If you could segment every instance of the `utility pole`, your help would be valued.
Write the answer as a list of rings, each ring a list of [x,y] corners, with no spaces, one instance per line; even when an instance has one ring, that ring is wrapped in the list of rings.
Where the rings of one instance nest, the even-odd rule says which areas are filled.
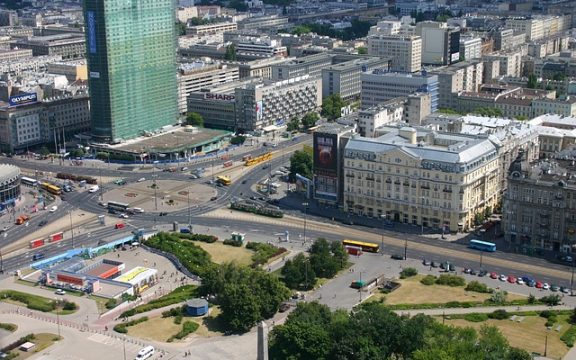
[[[126,335],[124,335],[123,340],[123,356],[124,360],[126,360]]]
[[[153,166],[153,176],[152,174],[153,179],[154,195],[155,210],[157,211],[158,210],[157,201],[157,186],[156,181],[155,166]]]
[[[100,183],[99,187],[100,191],[100,201],[104,201],[103,196],[103,190],[102,173],[102,169],[103,168],[99,167],[99,183]]]
[[[3,274],[4,272],[3,261],[2,252],[0,249],[0,274]]]
[[[359,303],[363,302],[362,301],[362,286],[363,288],[362,279],[362,271],[360,271],[359,276],[360,276],[359,279]]]
[[[71,236],[72,244],[72,248],[74,248],[74,235],[73,228],[72,215],[72,211],[69,211],[70,225]]]
[[[309,203],[307,202],[305,202],[301,204],[304,206],[305,214],[304,219],[303,236],[304,237],[303,242],[306,243],[306,234],[307,216],[307,210]]]
[[[480,263],[479,267],[480,265],[480,270],[482,269],[483,259],[483,252],[481,252],[480,255]]]
[[[571,296],[575,295],[573,293],[574,273],[574,270],[575,260],[576,259],[572,258],[571,276],[570,287],[570,294]],[[0,255],[0,260],[1,258],[1,253]]]
[[[187,193],[188,211],[188,225],[190,229],[191,227],[191,215],[190,198],[190,193],[189,195],[190,188],[188,188]]]
[[[404,260],[407,260],[407,250],[408,244],[407,239],[405,239],[404,254]]]

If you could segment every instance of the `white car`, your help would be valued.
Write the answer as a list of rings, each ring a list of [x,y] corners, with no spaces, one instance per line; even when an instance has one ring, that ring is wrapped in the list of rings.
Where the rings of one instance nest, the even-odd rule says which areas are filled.
[[[143,182],[147,180],[143,177],[143,178],[138,179],[137,182]]]
[[[506,275],[502,274],[501,276],[500,274],[499,280],[504,282],[508,280],[508,277]]]
[[[550,290],[550,285],[548,283],[544,283],[542,287],[543,290]]]
[[[62,289],[57,289],[55,292],[56,295],[64,295],[67,293]]]
[[[99,190],[99,186],[97,185],[93,186],[89,189],[89,191],[90,193],[94,193],[98,191]]]
[[[519,285],[525,285],[525,284],[524,280],[520,277],[518,277],[516,283]]]
[[[126,215],[128,214],[123,213],[119,214],[119,218],[123,218],[126,219],[130,216]]]
[[[57,211],[58,207],[56,206],[52,206],[49,211],[52,212],[53,212]]]

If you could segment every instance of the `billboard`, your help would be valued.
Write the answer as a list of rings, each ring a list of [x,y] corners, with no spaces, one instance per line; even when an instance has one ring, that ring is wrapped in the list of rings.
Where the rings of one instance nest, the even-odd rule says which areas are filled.
[[[205,93],[204,95],[204,99],[209,100],[217,100],[230,102],[234,102],[235,100],[235,95],[227,94],[209,93]]]
[[[17,106],[21,105],[34,103],[37,102],[37,94],[35,93],[24,93],[13,96],[12,95],[9,99],[9,106]]]
[[[337,177],[338,167],[337,146],[338,134],[327,134],[315,132],[313,140],[313,146],[314,174],[328,176]]]
[[[260,99],[260,101],[257,101],[255,111],[256,109],[256,121],[260,121],[262,119],[263,111],[263,103]]]
[[[96,24],[95,13],[92,11],[87,11],[87,21],[88,43],[88,49],[91,54],[96,54],[97,50],[96,39]]]

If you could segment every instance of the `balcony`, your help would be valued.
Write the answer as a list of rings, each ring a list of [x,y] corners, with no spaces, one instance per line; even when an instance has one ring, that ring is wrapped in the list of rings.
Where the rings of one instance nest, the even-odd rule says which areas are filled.
[[[448,193],[452,193],[452,189],[445,188],[444,190],[443,188],[443,192]]]

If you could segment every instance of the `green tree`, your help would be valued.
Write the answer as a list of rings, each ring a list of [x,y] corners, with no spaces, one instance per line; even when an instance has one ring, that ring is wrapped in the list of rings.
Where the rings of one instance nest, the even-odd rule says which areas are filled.
[[[310,249],[310,263],[313,269],[317,276],[325,278],[331,278],[335,276],[339,269],[339,265],[334,257],[332,256],[331,251],[330,243],[326,239],[322,238],[318,238],[312,245]]]
[[[315,126],[316,122],[319,120],[319,116],[317,113],[313,112],[309,113],[308,113],[301,119],[302,124],[305,128],[309,128]]]
[[[204,125],[204,120],[202,116],[198,113],[194,112],[189,112],[186,117],[186,121],[188,125],[196,126],[199,127],[203,127]]]
[[[297,173],[309,179],[312,179],[313,173],[312,171],[313,167],[313,163],[312,156],[308,152],[301,150],[296,150],[290,159],[290,172],[289,177],[291,181],[295,181]]]
[[[321,114],[327,118],[332,121],[340,117],[341,115],[341,109],[348,104],[343,100],[341,98],[339,94],[333,94],[323,99],[322,110]]]
[[[295,117],[291,119],[287,125],[287,131],[289,131],[290,132],[299,130],[300,126],[300,119],[299,119],[296,117]]]
[[[310,27],[309,27],[305,25],[298,25],[297,27],[296,25],[292,31],[292,34],[299,35],[310,33],[311,31]]]
[[[234,9],[241,12],[244,12],[248,10],[248,6],[241,0],[231,0],[226,7]]]
[[[179,21],[178,20],[175,24],[176,28],[176,32],[178,36],[182,36],[186,34],[186,28],[187,28],[186,24]]]
[[[193,17],[188,20],[188,23],[192,26],[206,25],[206,24],[210,23],[210,21],[206,19],[198,17]]]
[[[368,54],[368,50],[367,48],[362,46],[363,47],[358,47],[357,50],[359,55],[363,55]]]
[[[69,156],[73,158],[80,157],[84,156],[85,153],[83,149],[81,148],[74,148],[69,152]]]
[[[337,265],[339,270],[343,269],[345,267],[348,260],[349,256],[346,250],[343,245],[340,241],[333,241],[330,245],[330,249],[333,257]]]
[[[441,108],[437,110],[437,112],[445,114],[448,114],[459,115],[460,113],[452,109],[448,108]]]
[[[232,61],[236,61],[237,59],[236,49],[234,44],[233,43],[227,46],[224,59],[227,60]]]
[[[235,283],[227,282],[221,294],[219,294],[219,301],[223,319],[227,322],[233,331],[245,332],[251,329],[261,318],[259,305],[260,301],[251,290],[247,284],[243,283]]]
[[[291,289],[298,289],[307,290],[313,288],[316,282],[316,275],[312,268],[312,267],[308,258],[302,254],[298,254],[294,259],[286,261],[286,262],[282,269],[283,280],[287,287]]]
[[[529,75],[528,78],[527,88],[531,88],[534,89],[537,87],[537,83],[538,84],[536,75],[532,73],[532,74]]]
[[[233,145],[241,145],[245,143],[246,137],[241,135],[239,135],[231,138],[230,143]]]
[[[491,303],[499,305],[505,303],[507,299],[507,292],[505,291],[494,291],[491,295],[491,296],[489,300]]]
[[[50,153],[49,149],[45,146],[42,146],[39,151],[40,155],[44,156],[48,156]]]

